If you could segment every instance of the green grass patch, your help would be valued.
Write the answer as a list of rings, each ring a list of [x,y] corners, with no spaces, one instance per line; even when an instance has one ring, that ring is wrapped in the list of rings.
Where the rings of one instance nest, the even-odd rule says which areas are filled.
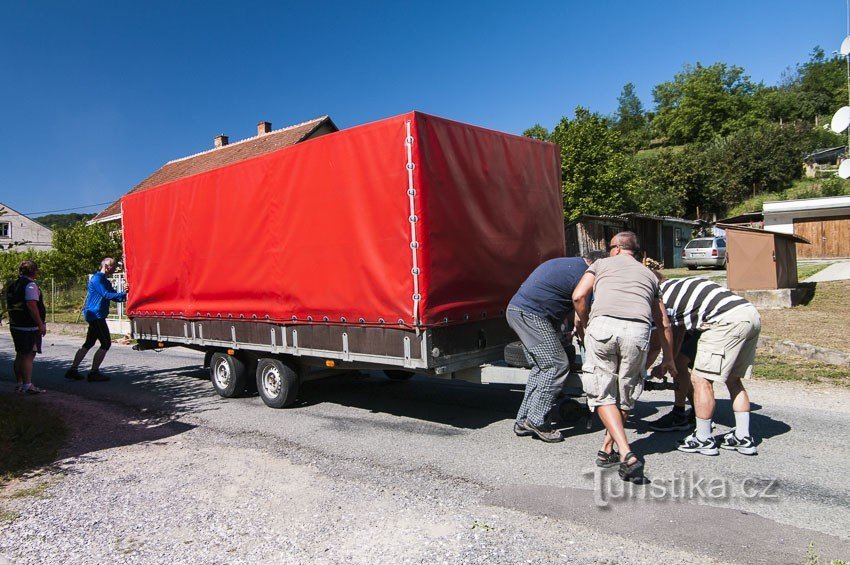
[[[11,522],[17,519],[20,515],[20,513],[16,511],[10,510],[0,507],[0,524]]]
[[[634,159],[639,161],[641,160],[653,158],[664,152],[668,152],[674,154],[680,153],[686,149],[686,145],[659,147],[639,150],[634,156]]]
[[[661,271],[666,278],[672,279],[697,276],[710,279],[716,282],[726,277],[726,270],[719,269],[701,268],[694,270],[690,270],[685,267],[679,268],[666,268]]]
[[[48,482],[44,482],[34,487],[28,488],[15,491],[9,498],[26,498],[30,497],[35,498],[45,498],[47,491],[53,484]]]
[[[782,201],[796,199],[815,198],[833,196],[850,195],[850,180],[846,180],[835,177],[829,178],[805,178],[796,180],[790,187],[782,191],[763,193],[742,202],[731,208],[728,212],[728,217],[748,212],[759,212],[763,210],[763,203],[767,201]]]
[[[823,270],[833,263],[808,263],[802,264],[798,263],[798,280],[801,281]]]
[[[753,374],[755,378],[765,380],[788,381],[794,381],[812,383],[827,383],[846,387],[850,387],[850,372],[849,368],[819,362],[804,358],[791,355],[784,355],[780,356],[772,353],[760,353],[757,359]]]
[[[67,429],[61,417],[56,411],[40,402],[34,397],[21,394],[0,394],[0,482],[7,481],[32,470],[53,463],[67,436]]]

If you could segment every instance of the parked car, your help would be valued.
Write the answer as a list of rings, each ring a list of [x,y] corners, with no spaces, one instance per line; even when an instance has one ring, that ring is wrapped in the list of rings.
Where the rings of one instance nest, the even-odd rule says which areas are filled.
[[[690,270],[694,270],[700,266],[704,266],[716,268],[726,268],[727,263],[726,256],[726,239],[723,237],[707,237],[703,238],[697,238],[688,242],[683,250],[682,255],[684,265]]]

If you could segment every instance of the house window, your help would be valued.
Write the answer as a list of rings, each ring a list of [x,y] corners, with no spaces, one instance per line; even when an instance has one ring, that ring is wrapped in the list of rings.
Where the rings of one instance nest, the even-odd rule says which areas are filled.
[[[11,238],[11,222],[0,222],[0,238]]]

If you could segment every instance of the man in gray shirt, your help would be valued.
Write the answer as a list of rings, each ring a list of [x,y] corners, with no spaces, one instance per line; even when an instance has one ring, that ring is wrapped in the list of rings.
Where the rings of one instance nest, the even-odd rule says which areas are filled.
[[[674,376],[676,371],[672,353],[672,331],[662,303],[661,304],[657,277],[634,257],[639,252],[637,236],[631,232],[620,232],[611,239],[608,258],[599,260],[588,268],[573,293],[573,300],[576,312],[576,331],[585,346],[582,380],[590,408],[597,409],[606,430],[601,450],[597,453],[597,465],[604,467],[619,466],[620,478],[643,483],[643,462],[632,452],[624,430],[624,423],[642,390],[652,322],[659,328],[663,354],[662,368]],[[588,302],[592,293],[594,302],[591,309]],[[619,455],[613,450],[614,442],[619,447]]]

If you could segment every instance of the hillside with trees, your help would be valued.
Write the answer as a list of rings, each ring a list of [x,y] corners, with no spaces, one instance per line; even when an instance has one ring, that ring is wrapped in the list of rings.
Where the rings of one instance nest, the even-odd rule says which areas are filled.
[[[89,220],[95,216],[95,214],[66,213],[64,214],[50,214],[33,218],[32,219],[54,230],[61,228],[68,228],[80,222],[84,222]]]
[[[779,84],[772,87],[753,82],[743,68],[723,63],[687,65],[670,80],[655,86],[652,91],[654,107],[647,111],[630,82],[622,88],[616,113],[606,117],[581,106],[575,109],[573,118],[563,117],[550,131],[538,123],[525,131],[523,135],[560,144],[565,215],[569,221],[582,214],[617,214],[628,211],[706,219],[721,217],[752,202],[759,205],[765,194],[781,200],[802,177],[804,156],[818,149],[845,145],[848,139],[827,129],[831,115],[848,101],[846,62],[841,56],[826,57],[823,50],[815,47],[808,61],[787,70]],[[803,192],[810,196],[820,194],[822,184],[830,195],[850,193],[847,182],[830,180],[826,182],[809,182]]]

